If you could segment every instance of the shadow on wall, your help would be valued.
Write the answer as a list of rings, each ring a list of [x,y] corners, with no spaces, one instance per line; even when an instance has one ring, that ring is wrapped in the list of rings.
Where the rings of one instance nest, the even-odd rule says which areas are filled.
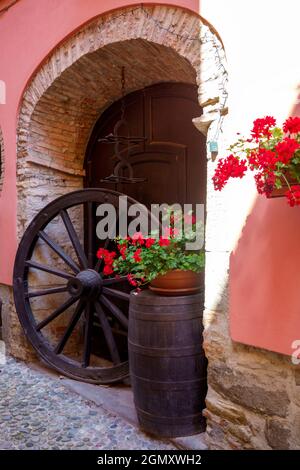
[[[208,360],[208,391],[205,414],[207,418],[207,439],[211,448],[234,449],[300,449],[300,365],[293,365],[291,358],[293,341],[300,338],[300,301],[299,296],[300,274],[300,207],[290,208],[284,198],[280,198],[268,200],[262,196],[258,196],[251,212],[246,221],[236,248],[230,257],[230,276],[228,289],[226,273],[224,275],[223,290],[218,304],[213,312],[206,310],[205,350]],[[298,99],[290,115],[299,115],[300,103]],[[230,312],[230,319],[225,313]]]
[[[282,198],[266,200],[263,196],[259,196],[247,221],[235,252],[231,255],[230,284],[230,322],[232,339],[288,355],[292,353],[292,342],[300,337],[299,293],[300,277],[300,208],[296,207],[292,209],[288,206],[286,200]]]

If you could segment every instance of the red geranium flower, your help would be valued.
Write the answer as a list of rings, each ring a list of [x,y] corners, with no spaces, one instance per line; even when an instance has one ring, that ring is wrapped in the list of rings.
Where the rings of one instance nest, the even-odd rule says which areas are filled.
[[[99,248],[99,250],[97,252],[97,256],[99,259],[103,259],[105,264],[103,271],[104,274],[107,275],[113,274],[113,265],[114,259],[116,256],[116,252],[112,251],[111,253],[110,251],[103,248]]]
[[[142,260],[141,256],[140,255],[141,251],[142,251],[140,247],[139,249],[137,249],[133,255],[133,257],[136,263],[137,262],[141,262]]]
[[[125,260],[126,258],[127,247],[124,245],[118,245],[118,246],[122,259]]]
[[[99,248],[99,249],[97,252],[97,257],[100,259],[104,259],[104,262],[111,265],[112,264],[114,259],[116,256],[116,252],[111,252],[103,248]]]
[[[146,248],[150,248],[155,242],[156,240],[153,238],[148,238],[147,240],[146,238],[145,244]]]
[[[103,248],[99,248],[96,255],[98,259],[100,259],[104,257],[107,251],[108,250],[106,250]]]
[[[239,160],[231,154],[225,159],[220,159],[217,167],[214,174],[213,179],[214,188],[217,190],[222,190],[225,185],[230,177],[237,177],[242,178],[247,170],[246,160]]]
[[[267,116],[254,121],[250,139],[240,139],[230,147],[232,154],[225,159],[220,159],[217,165],[213,178],[213,182],[215,190],[222,190],[231,177],[243,177],[247,167],[253,171],[258,193],[270,196],[275,187],[280,188],[284,187],[284,182],[292,178],[298,180],[300,177],[300,167],[299,163],[300,151],[300,116],[289,117],[285,122],[282,130],[278,128],[272,129],[277,125],[273,116]],[[291,206],[300,205],[300,184],[296,183],[286,194],[288,201]],[[241,155],[245,155],[245,160],[241,160]]]
[[[265,136],[270,137],[271,135],[270,128],[276,125],[276,121],[274,117],[269,116],[265,116],[267,117],[257,119],[254,121],[253,126],[251,133],[252,137],[257,141],[258,141],[260,137]]]
[[[253,170],[258,167],[259,163],[258,156],[258,150],[256,149],[250,152],[248,156],[248,160],[250,169]]]
[[[136,280],[135,280],[133,275],[132,274],[129,274],[128,273],[127,278],[129,282],[132,286],[137,286],[138,284]]]
[[[116,257],[116,252],[108,252],[108,253],[104,258],[105,263],[108,265],[112,265],[115,257]]]
[[[300,117],[296,116],[297,117],[289,117],[285,122],[283,125],[283,128],[284,132],[289,133],[299,133],[300,131]]]
[[[258,165],[260,169],[273,169],[274,171],[277,162],[277,158],[276,153],[270,150],[262,148],[259,148],[258,154],[257,157],[258,161]]]
[[[300,185],[293,185],[290,190],[286,192],[286,196],[288,200],[289,205],[292,207],[299,205],[300,205]]]
[[[159,241],[159,245],[162,247],[165,246],[169,246],[170,244],[170,240],[166,238],[160,237]]]
[[[105,265],[103,271],[104,275],[110,275],[114,273],[112,272],[114,272],[112,267],[109,265]]]
[[[287,164],[293,157],[295,152],[299,147],[300,149],[300,144],[294,139],[287,137],[283,140],[284,141],[278,143],[275,147],[278,153],[278,158],[280,162]]]
[[[263,174],[259,173],[254,176],[258,193],[261,194],[270,195],[274,188],[275,181],[275,177],[273,173],[268,174],[267,176]]]

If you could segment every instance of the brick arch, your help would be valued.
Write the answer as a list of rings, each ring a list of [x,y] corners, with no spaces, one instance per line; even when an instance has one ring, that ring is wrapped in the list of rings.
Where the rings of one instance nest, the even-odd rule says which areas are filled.
[[[20,108],[18,128],[18,150],[17,171],[19,235],[36,212],[51,199],[82,186],[84,153],[92,127],[103,110],[120,97],[120,66],[126,66],[128,92],[159,82],[170,81],[197,83],[199,87],[199,102],[204,110],[203,116],[195,119],[195,125],[206,134],[208,127],[213,133],[213,124],[219,119],[222,100],[221,91],[224,78],[224,52],[221,43],[214,30],[198,16],[181,8],[161,6],[141,6],[119,10],[99,17],[83,27],[53,51],[36,73],[23,94]],[[200,40],[188,40],[186,36]]]

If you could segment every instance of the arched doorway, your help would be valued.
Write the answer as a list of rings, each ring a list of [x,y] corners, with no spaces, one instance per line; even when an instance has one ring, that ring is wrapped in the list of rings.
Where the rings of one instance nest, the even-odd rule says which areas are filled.
[[[101,115],[94,128],[88,145],[85,164],[86,172],[85,186],[90,187],[108,187],[128,195],[148,206],[154,203],[175,203],[186,204],[205,203],[206,187],[206,146],[205,137],[193,126],[192,119],[201,115],[201,108],[198,102],[197,89],[196,85],[181,83],[163,83],[147,87],[129,94],[124,98],[125,108],[125,118],[132,136],[143,136],[146,140],[134,146],[130,152],[130,159],[134,172],[134,176],[146,180],[135,184],[111,183],[103,183],[104,178],[112,174],[115,163],[114,154],[114,146],[98,141],[113,132],[116,122],[120,119],[122,100],[116,101]]]
[[[99,116],[104,114],[109,107],[120,98],[120,67],[125,67],[128,72],[127,81],[128,91],[134,92],[154,86],[170,86],[190,84],[194,91],[194,103],[200,112],[188,114],[184,121],[197,134],[192,123],[192,118],[204,135],[210,125],[208,140],[214,135],[213,126],[218,124],[223,101],[220,91],[224,76],[222,61],[224,56],[221,42],[212,28],[198,16],[176,7],[138,7],[133,16],[130,9],[124,9],[121,14],[117,11],[97,18],[83,27],[54,49],[39,68],[26,89],[21,99],[18,126],[17,152],[18,232],[20,237],[35,214],[53,199],[82,187],[85,179],[84,158],[92,129]],[[159,198],[189,202],[188,191],[195,186],[186,178],[184,183],[180,183],[185,173],[179,165],[174,165],[177,156],[179,163],[185,143],[179,138],[183,128],[182,111],[175,106],[170,120],[177,123],[178,134],[171,138],[163,137],[164,146],[160,148],[160,155],[167,155],[166,146],[173,161],[162,164],[162,159],[155,163],[168,167],[173,163],[173,173],[165,172],[163,178],[156,183],[164,192]],[[22,357],[27,351],[22,332],[18,330],[15,311],[11,309],[7,318],[7,329],[14,330],[14,341],[9,342],[10,351]],[[60,244],[65,245],[66,233],[61,223],[52,223],[51,236]],[[190,178],[199,183],[194,191],[204,190],[205,168],[202,174],[191,164]],[[48,264],[57,262],[52,253],[41,243],[40,255]],[[76,229],[81,235],[80,241],[85,239],[83,219],[74,214]],[[64,319],[58,318],[50,333],[51,339],[60,333]],[[39,309],[45,316],[57,306],[45,299],[45,305]],[[136,198],[148,203],[158,194],[139,194]],[[178,186],[174,185],[174,195],[170,196],[170,182],[174,180],[173,174],[180,176]],[[175,28],[168,30],[170,15],[177,18]],[[199,133],[201,152],[204,158],[204,136]],[[45,274],[42,279],[44,284],[52,285],[51,279]],[[38,287],[41,275],[32,278]],[[169,125],[170,119],[168,114],[163,119]],[[163,113],[159,113],[158,121],[162,122]],[[161,171],[152,171],[161,178]],[[126,190],[119,188],[125,192],[133,191],[133,187]],[[220,57],[215,61],[216,50]]]

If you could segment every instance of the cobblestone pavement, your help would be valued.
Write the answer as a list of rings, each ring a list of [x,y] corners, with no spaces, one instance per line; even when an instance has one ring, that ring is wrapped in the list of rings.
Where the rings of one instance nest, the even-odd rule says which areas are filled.
[[[107,450],[120,449],[148,449],[152,450],[161,449],[175,449],[172,445],[166,442],[153,439],[139,431],[119,417],[114,416],[102,408],[90,402],[86,401],[76,394],[66,389],[57,379],[30,368],[24,363],[8,357],[6,365],[0,365],[0,449],[103,449]]]

